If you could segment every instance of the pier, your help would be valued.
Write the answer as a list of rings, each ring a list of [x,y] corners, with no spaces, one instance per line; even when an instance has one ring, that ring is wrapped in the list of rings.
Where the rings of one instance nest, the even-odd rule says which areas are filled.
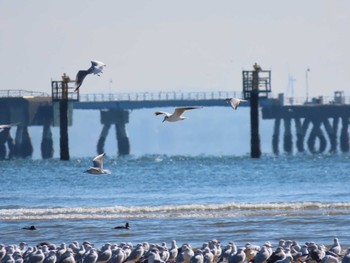
[[[342,93],[336,92],[334,98],[318,98],[307,104],[303,103],[296,104],[296,99],[293,105],[287,104],[291,99],[285,101],[282,94],[277,98],[260,98],[259,103],[259,110],[262,114],[262,119],[274,120],[274,131],[272,135],[272,149],[275,154],[285,153],[292,154],[297,152],[318,153],[330,152],[334,153],[341,152],[345,153],[349,152],[349,136],[348,131],[350,112],[350,105]],[[67,122],[68,126],[74,125],[73,116],[73,111],[77,109],[84,110],[100,110],[101,133],[96,144],[96,152],[101,154],[104,150],[104,143],[111,127],[114,126],[118,144],[117,154],[122,155],[128,155],[131,151],[130,143],[127,133],[127,126],[131,110],[141,110],[147,108],[156,108],[186,106],[190,105],[208,107],[229,107],[225,101],[226,97],[244,97],[240,91],[222,91],[220,92],[156,92],[108,94],[79,94],[79,100],[69,101],[67,107]],[[43,159],[53,158],[53,145],[51,129],[60,125],[59,111],[60,111],[59,103],[52,100],[52,94],[19,90],[1,90],[0,95],[0,124],[11,123],[16,123],[16,133],[15,138],[11,137],[9,132],[5,130],[0,133],[0,159],[15,158],[24,158],[31,157],[33,149],[28,131],[28,126],[42,126],[41,154]],[[250,103],[244,103],[239,107],[250,107]]]
[[[350,113],[350,105],[345,103],[345,98],[342,92],[335,92],[333,100],[329,100],[328,103],[324,103],[323,98],[315,98],[310,103],[306,103],[299,105],[283,105],[283,96],[281,93],[280,103],[272,105],[271,107],[262,107],[262,113],[263,119],[274,119],[274,131],[272,137],[272,147],[275,154],[281,153],[280,138],[282,135],[281,124],[284,123],[283,144],[283,151],[288,154],[292,154],[294,151],[299,152],[322,153],[327,151],[333,153],[339,152],[349,153],[349,132],[348,132]]]

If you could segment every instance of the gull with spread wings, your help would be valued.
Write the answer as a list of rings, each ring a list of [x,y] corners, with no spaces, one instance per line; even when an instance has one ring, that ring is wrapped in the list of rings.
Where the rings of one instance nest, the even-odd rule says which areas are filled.
[[[186,119],[188,118],[181,115],[187,110],[189,110],[201,108],[203,107],[190,106],[188,107],[183,107],[175,108],[175,110],[173,114],[171,114],[167,112],[159,111],[155,112],[155,115],[161,115],[161,114],[165,115],[163,121],[174,122]]]
[[[112,173],[108,170],[104,170],[103,167],[103,159],[105,155],[105,153],[103,153],[97,156],[93,159],[93,167],[91,167],[87,170],[83,172],[85,173],[96,174],[108,174]]]
[[[247,100],[236,98],[228,98],[227,97],[226,102],[231,104],[232,108],[236,110],[241,102],[248,102]]]
[[[102,62],[96,60],[92,60],[91,63],[91,67],[87,70],[81,70],[77,72],[75,83],[75,88],[74,92],[78,91],[79,87],[82,85],[83,81],[88,74],[97,74],[99,77],[101,72],[102,74],[103,72],[103,68],[107,65]]]

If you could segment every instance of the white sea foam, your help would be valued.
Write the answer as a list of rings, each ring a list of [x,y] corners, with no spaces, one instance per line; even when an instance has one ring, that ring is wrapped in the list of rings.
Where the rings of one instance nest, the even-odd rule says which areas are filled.
[[[276,216],[292,216],[310,214],[350,214],[350,203],[295,202],[296,203],[237,203],[215,204],[170,205],[168,206],[137,206],[127,207],[123,206],[103,207],[83,207],[61,208],[32,208],[10,209],[0,209],[0,220],[37,220],[60,219],[97,219],[120,218],[144,218],[179,217],[183,218],[187,217],[191,218],[196,217],[226,217],[249,216],[261,216],[265,215]]]

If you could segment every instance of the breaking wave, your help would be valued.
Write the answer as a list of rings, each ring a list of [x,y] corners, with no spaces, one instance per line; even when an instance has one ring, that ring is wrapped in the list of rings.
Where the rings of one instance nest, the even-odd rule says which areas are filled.
[[[237,203],[215,204],[168,205],[166,206],[135,206],[127,207],[123,206],[103,207],[82,207],[60,208],[0,208],[0,220],[38,220],[59,219],[63,220],[88,219],[139,218],[154,218],[179,217],[183,218],[206,217],[217,217],[262,216],[288,216],[311,215],[330,214],[334,215],[339,214],[350,214],[350,203],[341,203],[303,202],[297,202],[293,203]]]

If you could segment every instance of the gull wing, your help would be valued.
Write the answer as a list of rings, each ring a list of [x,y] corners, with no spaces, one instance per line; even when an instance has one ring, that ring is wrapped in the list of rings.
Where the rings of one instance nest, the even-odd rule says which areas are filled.
[[[154,115],[158,115],[156,116],[163,114],[167,116],[171,116],[170,115],[168,112],[158,111],[154,113],[156,114]]]
[[[104,63],[96,60],[93,60],[91,61],[92,67],[97,67],[106,66]]]
[[[105,153],[103,153],[97,156],[93,159],[93,167],[103,169],[103,159],[105,155]]]
[[[78,71],[78,72],[76,76],[75,84],[75,88],[76,87],[74,91],[76,92],[79,88],[82,85],[83,81],[88,74],[89,74],[89,70],[82,70]]]
[[[227,101],[231,104],[232,108],[236,110],[240,103],[240,102],[244,101],[242,102],[247,102],[247,100],[240,99],[236,98],[230,98],[232,99],[227,99]]]
[[[203,107],[190,106],[188,107],[182,107],[176,108],[173,114],[174,117],[180,117],[182,115],[184,111],[189,110],[201,108]]]

